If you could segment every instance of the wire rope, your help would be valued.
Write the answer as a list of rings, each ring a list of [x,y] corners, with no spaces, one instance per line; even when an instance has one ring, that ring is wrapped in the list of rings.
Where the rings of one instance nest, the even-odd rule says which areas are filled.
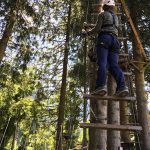
[[[0,148],[1,146],[6,133],[8,127],[10,122],[11,117],[9,117],[7,124],[5,129],[0,143]]]

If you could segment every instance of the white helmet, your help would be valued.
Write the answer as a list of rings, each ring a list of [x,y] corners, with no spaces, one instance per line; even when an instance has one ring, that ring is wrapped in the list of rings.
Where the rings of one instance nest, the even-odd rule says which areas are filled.
[[[113,0],[104,0],[104,1],[103,5],[114,6],[115,6],[115,1]]]

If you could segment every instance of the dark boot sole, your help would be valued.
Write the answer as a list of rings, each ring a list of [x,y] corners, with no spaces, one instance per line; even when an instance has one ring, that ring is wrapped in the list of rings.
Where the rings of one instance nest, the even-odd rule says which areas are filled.
[[[100,91],[96,91],[91,93],[91,95],[96,95],[103,96],[108,92],[106,90],[102,90]]]
[[[117,94],[116,95],[116,96],[121,97],[125,97],[129,95],[128,91],[123,91]]]

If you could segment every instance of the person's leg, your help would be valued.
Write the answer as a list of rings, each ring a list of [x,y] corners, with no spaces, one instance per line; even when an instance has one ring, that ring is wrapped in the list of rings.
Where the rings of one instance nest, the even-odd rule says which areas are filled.
[[[97,48],[97,63],[98,67],[97,74],[96,86],[95,90],[90,94],[97,94],[102,96],[106,94],[107,92],[106,82],[107,70],[107,61],[108,49],[107,49],[101,45],[98,45]]]
[[[119,59],[118,53],[115,53],[111,51],[110,50],[108,56],[109,70],[111,74],[112,74],[116,81],[117,85],[117,89],[118,89],[125,86],[125,81],[123,73],[118,64],[118,57]]]
[[[107,63],[108,49],[107,49],[104,47],[100,45],[98,45],[97,50],[97,57],[98,61],[97,62],[98,68],[97,73],[96,88],[101,87],[106,85],[107,70]]]
[[[111,74],[112,74],[115,79],[117,84],[117,88],[116,93],[118,96],[126,96],[128,94],[128,90],[125,84],[125,80],[124,75],[118,64],[118,57],[119,59],[118,53],[117,53],[110,51],[109,50],[108,56],[109,70]]]
[[[116,95],[119,96],[127,96],[129,92],[128,93],[128,89],[125,85],[125,80],[124,75],[118,64],[119,55],[120,43],[117,38],[116,36],[112,35],[111,38],[112,38],[112,42],[110,47],[108,57],[109,69],[111,73],[114,77],[117,83]]]
[[[108,34],[101,34],[98,36],[97,51],[96,49],[97,53],[97,62],[98,68],[97,73],[96,88],[99,87],[105,86],[106,85],[107,69],[107,64],[108,50],[111,43],[111,39],[112,40],[110,35]]]
[[[111,36],[108,34],[101,34],[98,36],[97,49],[97,62],[98,68],[97,73],[96,88],[94,92],[91,94],[94,94],[105,95],[107,91],[106,83],[107,73],[107,64],[108,50],[111,43]]]

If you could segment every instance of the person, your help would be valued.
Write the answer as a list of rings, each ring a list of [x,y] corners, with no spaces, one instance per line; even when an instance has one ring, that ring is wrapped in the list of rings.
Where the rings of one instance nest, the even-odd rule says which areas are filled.
[[[107,92],[106,80],[107,78],[107,68],[114,78],[116,80],[117,86],[115,95],[118,96],[127,96],[129,92],[127,87],[125,84],[125,78],[123,73],[118,64],[119,54],[120,44],[117,38],[118,34],[118,18],[114,12],[115,4],[114,0],[104,0],[103,7],[104,11],[99,14],[95,27],[89,30],[84,30],[82,34],[90,36],[91,35],[98,34],[97,44],[96,48],[97,56],[97,63],[98,67],[96,85],[95,91],[94,91],[90,94],[98,94],[104,96]]]

